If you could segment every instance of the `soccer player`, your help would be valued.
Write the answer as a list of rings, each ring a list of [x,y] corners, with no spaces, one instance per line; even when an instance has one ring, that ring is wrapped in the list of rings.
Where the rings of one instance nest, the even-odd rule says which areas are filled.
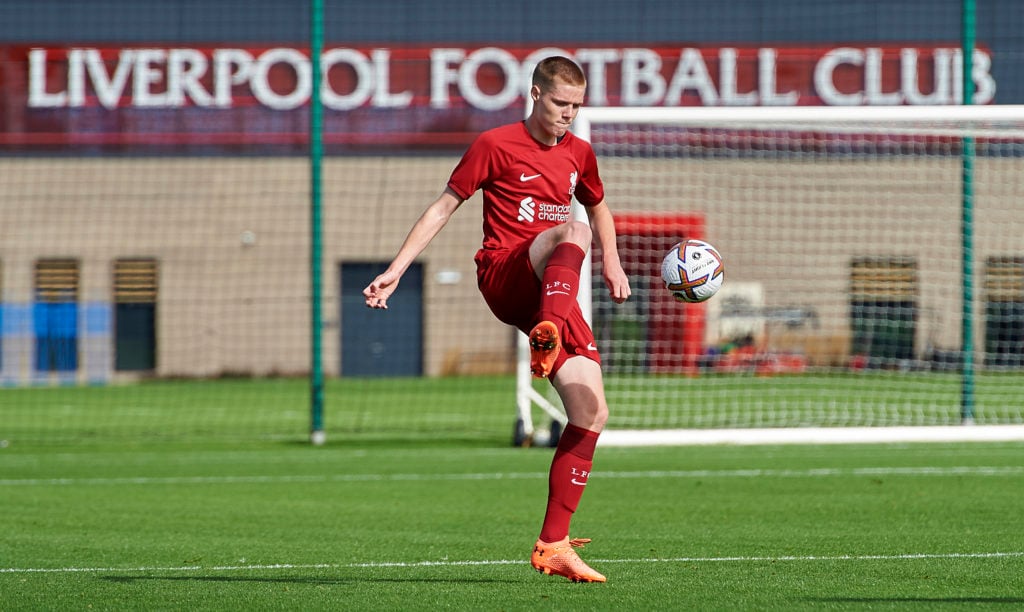
[[[568,58],[556,56],[543,59],[533,71],[530,93],[534,107],[527,119],[480,133],[451,174],[445,190],[416,221],[387,270],[375,278],[363,291],[367,307],[383,309],[407,268],[426,247],[465,200],[478,190],[483,190],[483,244],[475,256],[479,289],[496,318],[529,335],[532,374],[550,381],[562,400],[568,419],[550,465],[547,509],[530,561],[535,570],[581,582],[604,582],[606,577],[586,565],[573,549],[591,540],[569,537],[569,525],[590,475],[596,443],[608,417],[598,346],[577,302],[581,266],[592,241],[602,248],[604,281],[614,302],[623,303],[630,295],[629,281],[619,261],[613,218],[605,199],[595,155],[589,144],[568,131],[585,98],[586,80],[580,67]],[[570,205],[574,195],[587,211],[589,224],[571,218]]]

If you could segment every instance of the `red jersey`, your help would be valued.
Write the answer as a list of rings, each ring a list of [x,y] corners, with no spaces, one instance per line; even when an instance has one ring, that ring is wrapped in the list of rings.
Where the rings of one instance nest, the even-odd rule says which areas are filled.
[[[467,199],[479,189],[483,189],[483,249],[509,249],[548,228],[569,220],[571,202],[574,195],[584,207],[596,205],[604,199],[604,188],[598,172],[596,157],[590,144],[569,132],[555,145],[549,146],[537,142],[529,133],[523,121],[485,131],[476,138],[452,173],[447,186],[463,199]]]

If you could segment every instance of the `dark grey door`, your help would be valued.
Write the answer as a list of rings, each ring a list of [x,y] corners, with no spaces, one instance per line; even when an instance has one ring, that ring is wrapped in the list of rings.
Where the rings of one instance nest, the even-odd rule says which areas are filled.
[[[423,265],[415,262],[404,275],[397,291],[388,301],[388,310],[369,309],[365,305],[362,291],[377,275],[386,269],[387,263],[352,262],[340,264],[341,310],[340,314],[341,352],[341,376],[417,376],[423,373]]]

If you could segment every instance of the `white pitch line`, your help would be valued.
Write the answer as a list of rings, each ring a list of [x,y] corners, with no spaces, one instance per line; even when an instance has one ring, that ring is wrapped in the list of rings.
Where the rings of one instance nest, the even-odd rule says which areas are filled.
[[[434,560],[410,562],[373,562],[294,564],[287,563],[208,566],[193,565],[173,567],[153,566],[131,567],[76,567],[54,568],[0,568],[0,574],[107,573],[111,572],[160,573],[213,571],[218,572],[233,572],[281,570],[334,569],[368,569],[483,566],[526,565],[526,560]],[[1024,551],[1005,551],[1001,552],[917,553],[885,555],[815,555],[696,557],[611,559],[591,559],[595,563],[717,563],[853,561],[884,561],[962,559],[992,559],[1024,557]]]
[[[71,485],[102,485],[229,484],[292,483],[365,482],[477,480],[506,480],[547,478],[547,473],[511,473],[419,474],[364,474],[298,475],[205,476],[139,477],[107,478],[100,477],[33,479],[0,479],[0,486]]]
[[[547,479],[547,472],[495,472],[491,473],[429,473],[377,474],[208,476],[138,477],[108,478],[98,477],[76,478],[52,478],[0,479],[0,486],[132,485],[254,484],[271,483],[389,482],[412,482]],[[804,470],[776,469],[620,471],[594,472],[593,478],[624,479],[746,478],[759,477],[807,478],[842,476],[1010,476],[1024,474],[1024,466],[959,466],[937,467],[921,466],[916,467],[809,468]]]

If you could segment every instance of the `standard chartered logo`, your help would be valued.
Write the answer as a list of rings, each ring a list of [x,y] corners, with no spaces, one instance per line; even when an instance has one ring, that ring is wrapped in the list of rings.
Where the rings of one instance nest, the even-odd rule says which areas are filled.
[[[538,220],[548,220],[562,223],[569,220],[570,205],[546,204],[539,204],[537,216]]]
[[[534,201],[532,197],[527,197],[520,202],[518,220],[522,222],[532,223],[535,221],[554,221],[558,223],[562,223],[568,220],[570,215],[570,205],[564,205],[540,203]]]
[[[532,197],[527,197],[520,202],[520,204],[518,220],[532,223],[535,219],[535,204]]]

